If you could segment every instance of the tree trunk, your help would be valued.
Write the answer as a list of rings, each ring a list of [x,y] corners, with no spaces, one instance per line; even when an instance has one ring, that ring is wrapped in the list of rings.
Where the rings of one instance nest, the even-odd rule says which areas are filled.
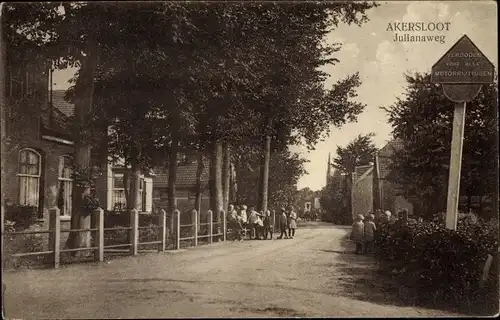
[[[91,163],[91,146],[82,132],[82,127],[91,111],[93,102],[95,69],[97,65],[97,51],[94,43],[89,39],[86,52],[87,55],[82,62],[79,76],[75,85],[77,92],[83,92],[78,96],[82,98],[75,100],[75,123],[76,125],[74,134],[75,144],[75,152],[74,163],[79,170],[89,170]],[[71,229],[91,228],[91,216],[83,206],[83,200],[86,195],[90,195],[91,191],[91,187],[89,183],[82,184],[74,183],[73,185],[72,200]],[[70,232],[66,244],[70,248],[90,247],[91,241],[91,231],[86,232]],[[75,256],[77,252],[71,254]]]
[[[203,153],[199,152],[198,157],[197,163],[196,184],[195,206],[196,209],[198,213],[198,220],[200,223],[201,211],[202,189],[202,176],[204,168],[203,155]]]
[[[472,197],[470,193],[470,191],[467,195],[467,207],[466,212],[468,213],[472,208]]]
[[[131,172],[130,195],[130,202],[128,205],[128,210],[136,209],[140,211],[141,211],[141,208],[137,207],[140,201],[140,191],[139,193],[140,185],[140,178],[141,170],[138,162],[136,159],[132,159],[131,164]]]
[[[269,134],[265,138],[263,148],[263,153],[261,169],[260,193],[259,198],[260,202],[259,207],[260,211],[265,212],[267,211],[268,201],[269,172],[270,153],[271,141],[271,136]]]
[[[230,163],[230,190],[229,201],[233,203],[235,203],[237,200],[237,190],[236,173],[234,165],[234,163]]]
[[[175,218],[173,213],[176,209],[176,188],[177,164],[177,160],[179,141],[178,137],[174,134],[169,154],[168,173],[168,208],[167,213],[171,216],[169,229],[170,229],[173,235],[174,227],[174,222]]]
[[[0,148],[1,166],[0,187],[1,205],[0,209],[1,215],[1,234],[4,234],[5,211],[4,212],[5,193],[6,187],[5,182],[6,156],[5,151],[6,145],[5,141],[6,135],[6,114],[7,102],[6,81],[5,77],[6,73],[6,45],[4,34],[4,29],[3,24],[0,24],[0,40],[3,45],[0,46],[0,117]],[[1,251],[1,266],[3,271],[4,256],[3,241],[2,240]]]
[[[222,142],[214,142],[212,145],[210,167],[210,200],[211,206],[213,213],[217,220],[217,222],[221,222],[221,211],[223,208],[222,176],[222,165],[223,151]],[[219,234],[220,232],[220,223],[218,226]]]
[[[131,208],[131,204],[130,181],[130,172],[127,170],[126,170],[123,175],[124,194],[125,196],[125,208],[127,209]],[[125,165],[126,169],[128,167],[127,162]]]
[[[241,180],[242,175],[241,172],[241,160],[237,159],[235,163],[235,196],[236,194],[235,200],[239,205],[242,204],[242,197],[241,192],[238,192],[236,188],[240,185],[241,186],[242,185]]]
[[[222,174],[223,186],[223,209],[226,213],[228,212],[229,200],[230,191],[231,185],[231,174],[230,149],[228,144],[224,142],[223,149],[223,170]]]

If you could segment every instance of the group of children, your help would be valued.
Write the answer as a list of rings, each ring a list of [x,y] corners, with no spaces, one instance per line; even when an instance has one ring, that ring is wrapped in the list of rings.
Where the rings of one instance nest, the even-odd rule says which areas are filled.
[[[374,214],[369,212],[366,217],[360,214],[356,217],[355,221],[352,226],[351,239],[355,242],[356,246],[355,253],[358,254],[369,253],[373,250],[373,246],[375,234],[375,232],[377,229],[377,225],[375,222],[376,218]],[[378,213],[377,220],[378,222],[385,220],[390,219],[391,213],[387,210],[384,215]]]
[[[244,230],[250,230],[250,239],[259,239],[264,240],[268,239],[273,239],[273,233],[275,222],[275,214],[268,210],[265,212],[257,212],[254,206],[251,206],[247,213],[247,206],[243,205],[237,209],[232,203],[229,207],[228,217],[229,227],[233,230],[234,240],[243,241],[242,234]],[[285,239],[293,238],[297,224],[297,213],[291,208],[289,212],[286,212],[285,208],[281,208],[281,212],[278,216],[278,223],[281,233],[278,239],[285,237]]]
[[[386,224],[390,225],[394,223],[397,224],[404,224],[408,219],[408,209],[403,209],[398,212],[396,220],[392,217],[392,213],[388,210],[384,212],[381,210],[376,210],[374,214],[368,211],[366,218],[361,214],[357,216],[352,226],[351,239],[355,242],[356,246],[355,254],[370,253],[373,249],[375,235],[375,231],[382,225]]]

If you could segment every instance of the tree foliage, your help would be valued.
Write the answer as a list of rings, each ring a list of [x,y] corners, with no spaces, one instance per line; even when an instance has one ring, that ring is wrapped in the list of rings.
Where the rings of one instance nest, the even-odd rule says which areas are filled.
[[[352,220],[352,216],[346,203],[348,193],[346,189],[347,187],[344,177],[339,175],[331,178],[328,184],[320,191],[320,203],[323,210],[322,219],[324,221],[332,222],[336,224],[349,224]]]
[[[388,114],[390,123],[393,128],[393,136],[403,142],[403,148],[395,153],[391,173],[388,178],[402,186],[405,197],[421,208],[422,214],[439,212],[445,209],[450,155],[454,103],[445,97],[439,85],[431,84],[429,74],[406,75],[407,85],[406,95],[392,106],[383,108]],[[497,163],[496,139],[497,97],[496,85],[483,85],[480,94],[472,101],[467,103],[460,187],[460,196],[492,196],[498,182],[496,177]]]
[[[374,161],[375,154],[377,150],[373,141],[374,133],[370,133],[365,135],[359,135],[345,147],[338,146],[336,151],[337,155],[333,160],[333,167],[343,173],[349,174],[355,171],[356,166],[368,165],[369,163]]]
[[[307,162],[299,154],[290,152],[287,148],[280,150],[275,150],[271,155],[270,165],[269,190],[269,208],[277,209],[282,206],[287,206],[295,204],[294,203],[298,180],[306,172],[303,165]],[[260,150],[252,151],[240,154],[236,163],[236,171],[238,194],[238,203],[247,205],[252,204],[256,204],[258,200],[258,195],[257,191],[260,180]]]
[[[165,160],[167,154],[175,153],[177,148],[202,152],[218,150],[215,144],[225,142],[236,150],[243,143],[259,147],[264,137],[272,137],[273,153],[280,154],[289,143],[304,142],[310,149],[331,125],[340,126],[349,121],[354,121],[364,108],[363,104],[355,101],[357,88],[361,83],[357,73],[340,80],[330,88],[323,87],[327,74],[318,69],[324,65],[340,63],[335,55],[341,48],[340,44],[327,45],[323,38],[341,23],[359,25],[367,21],[367,11],[376,5],[370,1],[357,1],[350,3],[218,3],[198,2],[187,5],[175,2],[121,4],[101,2],[50,3],[9,5],[9,17],[15,29],[47,58],[55,60],[57,69],[72,66],[81,67],[74,80],[75,86],[68,91],[68,98],[77,101],[93,101],[93,113],[75,127],[75,133],[85,137],[90,144],[108,134],[106,128],[111,124],[113,128],[108,151],[114,155],[147,167]],[[86,61],[95,61],[95,68],[89,68]],[[88,98],[90,82],[95,89]]]

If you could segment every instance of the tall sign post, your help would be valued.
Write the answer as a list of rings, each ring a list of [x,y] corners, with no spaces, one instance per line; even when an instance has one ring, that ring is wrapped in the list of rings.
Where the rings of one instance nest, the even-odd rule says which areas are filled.
[[[449,177],[447,198],[446,225],[448,229],[456,230],[457,225],[461,169],[466,107],[466,102],[474,99],[480,91],[483,84],[489,84],[494,82],[494,66],[465,34],[454,44],[432,68],[431,79],[431,83],[441,84],[445,96],[455,103],[453,122],[451,148],[451,154],[449,170]]]

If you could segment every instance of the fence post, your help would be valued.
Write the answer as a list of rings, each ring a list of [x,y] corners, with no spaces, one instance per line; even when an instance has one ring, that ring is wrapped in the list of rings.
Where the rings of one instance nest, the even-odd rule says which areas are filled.
[[[213,241],[213,213],[210,209],[208,212],[209,228],[209,243],[211,244]]]
[[[161,241],[161,242],[158,247],[158,251],[160,252],[164,252],[166,247],[166,240],[167,236],[166,229],[166,211],[163,209],[161,209],[159,215],[160,213],[160,220],[159,225],[160,223],[160,231],[158,237],[160,238],[157,240]]]
[[[96,234],[97,232],[96,239],[96,244],[98,248],[96,254],[96,256],[99,262],[103,262],[104,260],[104,211],[101,207],[96,210],[96,229],[97,227]]]
[[[49,241],[51,248],[54,252],[53,251],[53,256],[54,268],[58,268],[60,263],[60,209],[56,207],[49,210],[50,218],[50,231],[51,229],[50,237],[50,241]]]
[[[167,214],[165,220],[166,218],[166,230],[165,235],[166,233],[165,240],[165,244],[167,247],[171,240],[171,236],[173,232],[171,225],[172,225],[173,215],[171,214]],[[164,209],[161,210],[165,211]]]
[[[131,254],[135,256],[136,255],[138,254],[138,248],[139,228],[138,230],[139,224],[139,217],[138,210],[133,208],[130,212],[130,221],[131,233],[130,231],[131,237]]]
[[[192,230],[193,228],[194,238],[194,246],[197,246],[198,244],[198,221],[197,217],[198,215],[196,210],[192,210],[192,213],[191,222],[193,225]]]
[[[179,250],[180,248],[180,240],[181,236],[180,231],[181,214],[180,210],[177,210],[175,211],[176,215],[176,230],[177,228],[176,236],[176,249]]]
[[[226,216],[226,211],[224,210],[222,211],[223,225],[223,241],[226,241],[227,223]]]

